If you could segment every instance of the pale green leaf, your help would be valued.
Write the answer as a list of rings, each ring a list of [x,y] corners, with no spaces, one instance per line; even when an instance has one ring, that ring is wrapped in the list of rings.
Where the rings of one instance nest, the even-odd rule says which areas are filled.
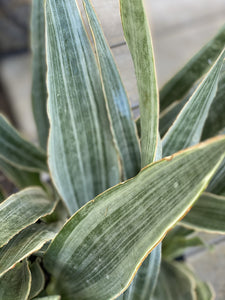
[[[44,288],[45,284],[45,275],[41,267],[38,259],[37,258],[35,262],[31,264],[30,268],[31,276],[31,287],[29,297],[28,299],[31,299],[38,295]]]
[[[181,225],[183,225],[196,230],[209,232],[220,233],[225,233],[225,197],[216,195],[209,193],[203,193],[198,200],[194,205],[190,211],[181,222]]]
[[[30,186],[41,186],[42,184],[40,180],[40,176],[39,173],[35,173],[23,170],[20,169],[12,165],[5,160],[1,158],[0,159],[0,170],[4,173],[7,178],[13,182],[16,186],[20,188],[24,188]]]
[[[124,292],[123,300],[149,300],[153,294],[155,289],[158,278],[159,273],[161,264],[161,242],[157,247],[153,249],[153,250],[147,258],[143,263],[134,278],[134,279],[129,287],[125,293]]]
[[[152,164],[145,168],[135,177],[108,190],[91,201],[78,211],[66,224],[51,244],[44,258],[44,264],[47,271],[53,275],[56,291],[67,299],[110,299],[119,295],[128,287],[143,260],[175,224],[180,219],[184,216],[206,186],[224,157],[225,138],[217,138]]]
[[[84,5],[93,36],[93,39],[95,43],[96,51],[102,83],[109,114],[111,119],[114,136],[117,143],[124,171],[124,178],[127,179],[135,176],[140,171],[140,152],[138,139],[127,96],[118,71],[109,47],[106,41],[100,25],[91,3],[90,0],[83,0]]]
[[[15,236],[4,246],[0,250],[0,276],[6,272],[13,267],[16,263],[29,256],[33,253],[41,249],[46,242],[54,238],[55,234],[52,230],[52,228],[43,224],[33,224],[22,231]]]
[[[46,65],[45,42],[45,28],[44,5],[44,0],[32,0],[31,26],[31,38],[32,60],[32,103],[34,118],[36,123],[38,134],[40,144],[42,148],[46,149],[47,142],[49,129],[49,123],[47,113],[47,100],[46,77]]]
[[[0,277],[0,299],[5,300],[26,300],[29,294],[31,282],[31,275],[29,271],[27,261],[22,261],[24,262],[19,263],[11,270],[4,275],[5,276]]]
[[[0,226],[1,230],[0,241],[0,247],[7,243],[10,239],[23,229],[29,225],[35,223],[38,219],[51,213],[55,209],[56,202],[49,200],[46,194],[42,189],[38,188],[27,188],[18,193],[14,194],[8,198],[0,204]]]
[[[158,281],[156,288],[155,293],[152,300],[196,300],[195,292],[195,288],[196,284],[192,277],[187,274],[181,266],[183,266],[179,263],[173,262],[168,262],[165,260],[163,260],[162,263]]]
[[[211,40],[193,57],[190,60],[173,78],[166,83],[160,92],[160,106],[161,110],[163,110],[172,103],[177,100],[181,100],[198,79],[202,77],[210,68],[224,47],[225,43],[225,26],[223,26],[215,37]]]
[[[16,166],[19,168],[30,171],[47,171],[46,158],[45,153],[23,138],[20,135],[11,125],[5,117],[0,113],[0,157],[2,158],[11,164]]]
[[[213,300],[215,299],[215,295],[213,290],[209,284],[205,282],[203,282],[198,280],[196,283],[197,283],[196,290],[197,300]]]
[[[139,93],[140,113],[141,139],[141,163],[143,168],[145,166],[150,162],[154,161],[156,152],[158,132],[158,123],[159,105],[157,81],[156,77],[154,57],[151,36],[147,17],[146,16],[142,0],[120,0],[121,18],[125,37],[133,59]]]
[[[225,50],[223,50],[219,57],[213,66],[198,87],[192,96],[183,108],[177,117],[175,121],[166,134],[163,139],[163,156],[170,155],[180,150],[198,143],[200,141],[202,132],[210,107],[213,100],[216,94],[219,77],[220,72],[222,67],[225,55]]]
[[[120,181],[118,162],[118,155],[114,144],[106,109],[104,97],[97,65],[93,51],[82,23],[76,2],[72,0],[57,1],[53,0],[46,0],[46,36],[47,64],[48,68],[47,77],[47,86],[49,95],[48,106],[50,121],[50,132],[48,154],[52,179],[59,193],[65,202],[71,214],[88,201],[97,195]]]
[[[154,291],[158,278],[161,262],[161,251],[162,247],[161,243],[156,247],[152,251],[144,261],[137,272],[131,284],[124,294],[123,296],[123,300],[136,300],[134,299],[142,300],[149,299],[153,295]],[[162,148],[160,136],[158,138],[158,142],[156,154],[155,161],[162,159]]]

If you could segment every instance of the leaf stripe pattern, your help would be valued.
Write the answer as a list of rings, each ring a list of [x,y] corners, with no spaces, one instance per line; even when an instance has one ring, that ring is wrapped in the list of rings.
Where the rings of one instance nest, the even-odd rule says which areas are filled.
[[[106,109],[105,102],[95,57],[83,26],[75,0],[60,1],[46,0],[47,60],[48,69],[47,76],[47,86],[49,94],[48,105],[48,112],[50,120],[50,135],[48,147],[49,165],[53,181],[58,191],[64,200],[71,214],[88,201],[97,195],[120,181],[120,172],[118,162],[118,153],[114,144]]]
[[[78,211],[66,224],[50,245],[44,258],[44,264],[46,268],[54,277],[54,284],[56,289],[64,298],[73,299],[82,298],[83,300],[92,299],[112,299],[122,293],[127,287],[133,278],[142,261],[161,240],[169,229],[186,213],[208,183],[224,157],[225,137],[214,139],[207,143],[202,144],[152,164],[141,171],[136,177],[114,187],[101,194]]]
[[[89,0],[84,0],[83,2],[91,29],[93,38],[95,43],[96,51],[102,83],[109,114],[110,116],[115,137],[120,153],[122,163],[124,170],[124,178],[127,179],[135,176],[140,169],[140,152],[138,139],[127,96],[114,60],[99,23],[91,3]]]
[[[0,204],[0,226],[1,230],[0,241],[0,247],[7,243],[14,235],[29,225],[36,222],[39,218],[45,216],[49,214],[54,210],[56,203],[55,201],[50,201],[45,194],[42,189],[38,188],[27,188],[18,193],[14,194],[8,198]]]
[[[159,104],[159,99],[155,66],[152,42],[150,30],[147,17],[146,18],[142,0],[120,0],[120,4],[121,16],[124,34],[133,59],[136,76],[139,95],[140,111],[141,135],[141,166],[144,167],[150,162],[154,161],[156,153],[158,134]]]
[[[185,105],[168,131],[164,137],[162,142],[163,146],[163,156],[171,155],[172,154],[187,147],[197,144],[200,141],[204,125],[207,118],[210,107],[216,94],[219,77],[221,69],[222,68],[225,55],[225,49],[224,49],[215,63],[198,87],[190,99]]]

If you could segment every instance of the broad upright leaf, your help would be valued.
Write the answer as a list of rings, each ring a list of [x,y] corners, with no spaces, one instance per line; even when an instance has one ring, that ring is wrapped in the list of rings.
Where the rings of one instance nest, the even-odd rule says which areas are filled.
[[[224,47],[225,43],[225,26],[223,26],[215,37],[211,40],[193,57],[190,60],[173,78],[166,83],[160,92],[160,106],[161,110],[163,110],[172,103],[177,100],[182,99],[189,90],[198,79],[205,73],[210,69],[211,65],[216,59]]]
[[[53,239],[56,234],[52,229],[53,228],[44,224],[33,224],[22,231],[15,236],[4,246],[0,248],[0,276],[5,273],[10,269],[17,263],[28,256],[42,248],[45,243]]]
[[[46,0],[47,64],[48,68],[47,77],[47,86],[49,95],[48,106],[50,121],[50,133],[48,153],[52,179],[59,193],[65,202],[71,214],[88,201],[97,195],[120,181],[118,162],[118,155],[114,144],[106,109],[99,73],[93,52],[82,22],[75,0],[64,0],[60,1]]]
[[[29,225],[36,222],[39,218],[51,213],[55,207],[56,203],[48,199],[47,196],[42,189],[38,188],[27,188],[20,192],[14,194],[0,204],[0,226],[1,230],[0,239],[0,247],[7,243],[13,236]]]
[[[224,157],[225,153],[225,138],[223,137],[199,145],[152,164],[143,169],[137,176],[106,191],[84,206],[70,219],[52,242],[44,258],[44,264],[47,271],[53,275],[54,279],[53,283],[57,292],[67,299],[110,299],[119,295],[128,287],[143,260],[163,238],[168,230],[172,228],[176,222],[184,216],[206,186]]]
[[[14,129],[5,117],[0,113],[0,157],[2,158],[11,164],[19,168],[30,171],[47,171],[46,160],[46,156],[44,152],[36,147],[32,144],[21,137],[18,132]]]
[[[43,271],[40,266],[38,259],[36,259],[36,261],[30,266],[31,278],[31,287],[29,297],[29,299],[33,299],[36,296],[44,289],[45,283],[45,275]]]
[[[196,300],[195,289],[196,285],[194,280],[185,271],[180,265],[181,264],[175,262],[171,263],[164,260],[163,259],[159,277],[158,283],[152,300],[190,300]]]
[[[152,251],[144,261],[137,272],[131,284],[124,294],[122,300],[134,300],[136,299],[141,300],[151,299],[149,298],[153,295],[158,278],[161,262],[161,253],[162,245],[161,243],[156,247]],[[155,161],[162,159],[162,149],[161,140],[158,136],[158,142],[156,154]]]
[[[4,173],[6,177],[12,181],[16,186],[20,188],[24,188],[30,186],[41,186],[42,184],[40,180],[40,176],[39,173],[35,173],[23,170],[20,169],[13,165],[12,165],[5,160],[1,158],[0,159],[0,170]]]
[[[180,150],[198,143],[200,141],[203,128],[212,102],[216,94],[218,81],[220,72],[222,67],[225,55],[225,50],[223,50],[219,57],[204,79],[194,93],[190,99],[182,109],[174,123],[170,128],[166,134],[163,139],[163,156],[170,155]]]
[[[102,83],[109,114],[111,119],[114,136],[118,146],[124,171],[124,178],[127,179],[135,176],[140,171],[140,155],[139,144],[136,131],[135,126],[127,96],[118,71],[109,47],[106,41],[98,20],[91,3],[90,0],[83,0],[84,5],[88,18],[89,24],[91,28],[96,49],[96,51]]]
[[[31,281],[31,275],[29,271],[27,262],[23,260],[23,262],[17,264],[15,267],[0,278],[0,299],[5,300],[27,300],[28,294],[29,296]]]
[[[155,65],[150,31],[147,17],[146,17],[143,4],[143,0],[120,0],[121,18],[125,37],[133,59],[137,81],[138,89],[139,93],[140,111],[141,137],[141,163],[143,168],[145,166],[150,162],[154,161],[156,151],[158,132],[158,124],[159,104],[157,82],[155,70]]]
[[[203,193],[198,200],[194,205],[191,210],[185,217],[182,221],[181,224],[193,229],[202,231],[220,233],[225,233],[225,197],[219,196],[213,194],[207,193]]]
[[[47,113],[47,100],[46,77],[46,64],[45,41],[45,28],[44,5],[44,0],[32,0],[31,28],[31,37],[32,59],[32,100],[33,112],[36,123],[38,134],[40,144],[42,148],[46,149],[47,142],[49,129],[49,123]]]

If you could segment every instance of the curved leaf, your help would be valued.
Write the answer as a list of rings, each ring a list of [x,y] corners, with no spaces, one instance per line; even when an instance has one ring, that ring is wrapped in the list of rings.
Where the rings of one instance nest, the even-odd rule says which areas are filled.
[[[17,187],[22,188],[28,187],[31,186],[41,186],[42,184],[40,180],[40,176],[39,173],[35,173],[23,170],[20,169],[12,165],[6,161],[4,159],[0,158],[0,170],[4,173],[6,177],[12,181]]]
[[[49,95],[48,106],[50,121],[50,132],[48,152],[49,156],[49,165],[53,182],[66,204],[71,214],[88,201],[97,195],[120,181],[118,162],[118,156],[113,139],[108,118],[98,70],[93,51],[82,23],[75,0],[64,0],[60,1],[46,0],[46,34],[47,64],[48,68],[47,77],[47,86]]]
[[[181,225],[183,225],[193,229],[202,231],[220,233],[225,233],[225,197],[219,196],[213,194],[207,193],[203,193],[198,200],[194,205],[191,210],[185,217],[181,222]]]
[[[0,114],[0,157],[2,158],[11,164],[19,168],[30,171],[47,171],[46,156],[44,152],[36,147],[32,144],[21,137],[17,131],[16,131],[2,114]]]
[[[166,134],[163,139],[163,155],[170,155],[180,150],[198,143],[200,141],[203,128],[212,102],[216,94],[217,87],[219,76],[223,63],[225,55],[225,48],[219,57],[204,79],[194,93],[190,99],[183,108],[177,117],[174,123],[170,128]]]
[[[30,266],[31,278],[31,288],[30,290],[29,299],[31,299],[38,295],[44,288],[45,284],[45,275],[42,269],[41,268],[38,260],[37,260]]]
[[[29,225],[36,222],[39,218],[49,214],[55,209],[56,202],[49,200],[43,190],[39,188],[27,188],[27,189],[12,195],[0,204],[0,226],[1,230],[0,241],[0,247],[7,243],[10,239],[23,229]]]
[[[159,100],[154,57],[151,36],[148,21],[144,10],[143,1],[141,0],[120,0],[121,18],[125,37],[133,59],[139,93],[140,113],[141,137],[141,164],[143,168],[145,166],[150,162],[154,161],[156,152],[158,133]]]
[[[224,47],[225,43],[225,24],[220,30],[216,36],[211,40],[193,57],[190,60],[173,78],[166,83],[160,92],[160,107],[162,111],[168,106],[175,101],[182,99],[189,90],[198,79],[205,73],[210,69],[211,65],[216,59]]]
[[[117,143],[124,170],[124,178],[127,179],[135,176],[140,171],[140,152],[138,139],[127,96],[118,71],[109,47],[106,41],[98,20],[91,3],[89,0],[83,0],[84,5],[95,44],[97,56],[105,98],[107,102],[108,110],[111,120],[115,139]]]
[[[49,123],[47,113],[47,99],[46,76],[46,70],[47,72],[46,64],[45,41],[45,27],[44,4],[44,0],[32,0],[31,26],[31,37],[32,59],[32,103],[34,118],[35,119],[38,133],[39,141],[42,148],[46,149],[47,142],[49,130]]]
[[[152,164],[142,170],[137,176],[106,191],[80,209],[66,224],[51,244],[44,258],[44,266],[54,277],[55,290],[67,299],[110,299],[119,295],[128,287],[143,260],[174,225],[189,209],[206,186],[224,157],[225,138],[218,138],[179,153]]]
[[[53,239],[56,233],[52,231],[52,228],[43,224],[33,224],[25,229],[15,236],[4,246],[0,250],[0,276],[1,276],[14,266],[18,262],[35,252],[42,248],[42,246],[49,240]]]
[[[31,282],[31,275],[29,271],[27,262],[23,260],[23,262],[17,264],[12,270],[8,271],[5,275],[0,278],[0,299],[5,300],[26,300],[29,294]]]

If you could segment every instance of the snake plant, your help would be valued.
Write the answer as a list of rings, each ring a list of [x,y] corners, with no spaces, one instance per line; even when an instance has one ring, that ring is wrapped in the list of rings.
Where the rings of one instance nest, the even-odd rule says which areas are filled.
[[[132,300],[211,300],[214,296],[210,286],[196,277],[193,271],[179,257],[183,256],[187,247],[202,246],[198,231],[225,233],[225,123],[224,119],[225,73],[224,63],[225,53],[225,26],[159,91],[157,81],[151,35],[142,0],[120,0],[121,19],[125,38],[133,60],[139,95],[140,118],[134,121],[128,98],[112,55],[90,0],[82,0],[87,19],[84,23],[76,0],[32,0],[31,43],[33,55],[33,75],[32,102],[39,140],[39,146],[25,140],[3,115],[0,116],[0,168],[19,190],[7,198],[2,186],[0,210],[0,299],[5,300],[45,299],[80,300],[105,300],[109,299]]]

